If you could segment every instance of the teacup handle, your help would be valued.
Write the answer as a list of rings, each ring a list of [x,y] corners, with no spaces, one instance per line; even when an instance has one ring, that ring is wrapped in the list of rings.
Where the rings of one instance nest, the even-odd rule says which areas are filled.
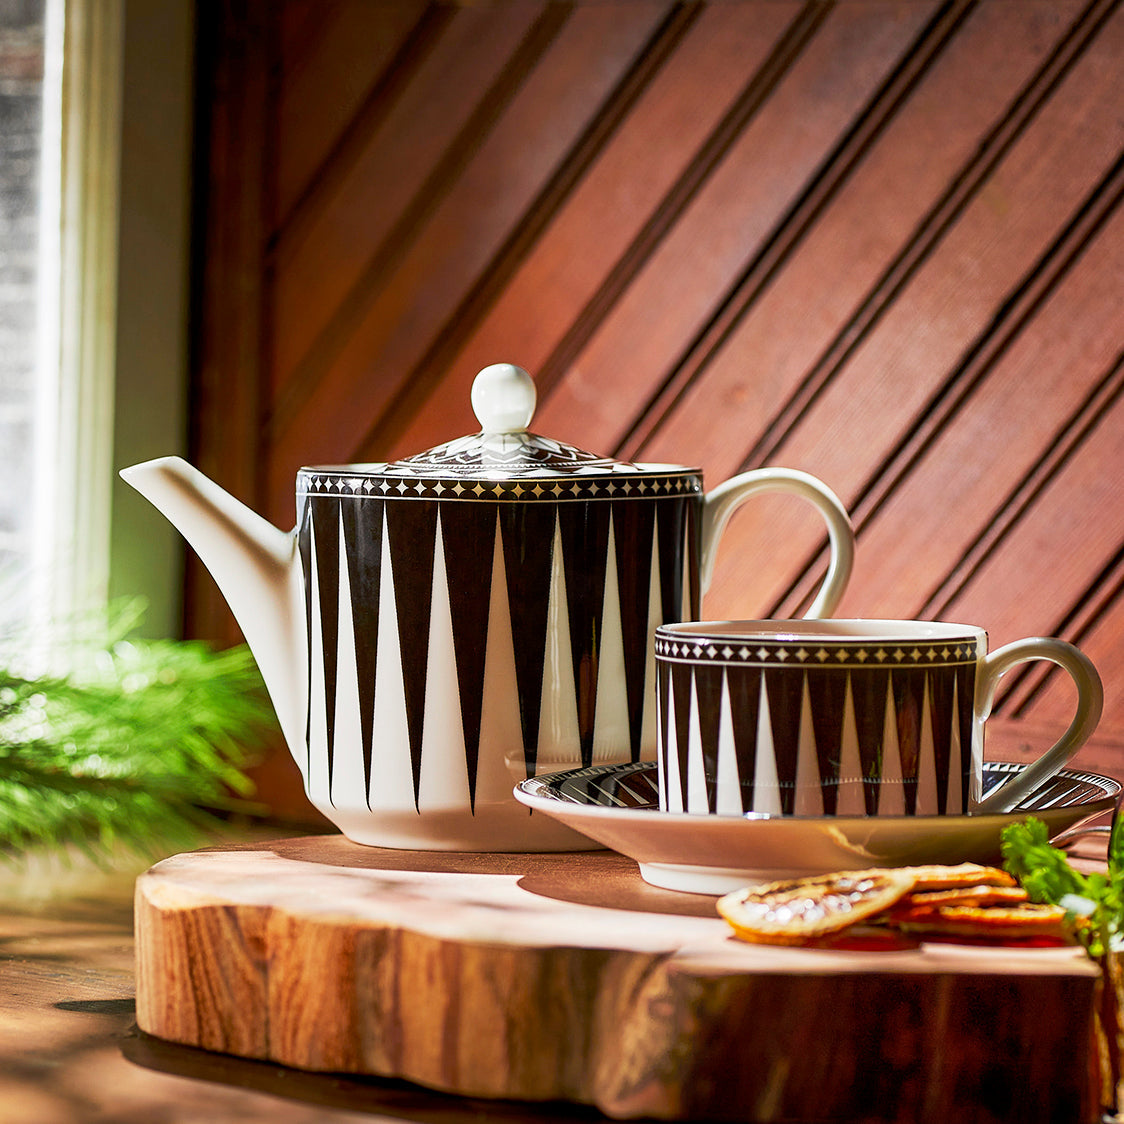
[[[700,580],[702,593],[707,590],[712,579],[718,544],[727,523],[736,509],[753,496],[764,493],[787,493],[799,496],[817,508],[827,525],[830,543],[831,556],[827,573],[818,594],[805,615],[809,619],[830,616],[840,601],[853,569],[855,538],[849,515],[836,495],[816,477],[802,471],[779,468],[762,468],[737,475],[719,485],[704,497],[702,520]]]
[[[1010,778],[972,809],[977,814],[1009,812],[1048,779],[1060,770],[1092,734],[1098,724],[1103,707],[1103,686],[1097,670],[1089,658],[1075,646],[1059,639],[1038,637],[1012,642],[987,655],[980,663],[976,689],[976,714],[981,723],[989,717],[1000,677],[1016,665],[1040,659],[1054,663],[1069,674],[1077,687],[1078,695],[1075,715],[1065,733],[1052,747],[1020,773]]]

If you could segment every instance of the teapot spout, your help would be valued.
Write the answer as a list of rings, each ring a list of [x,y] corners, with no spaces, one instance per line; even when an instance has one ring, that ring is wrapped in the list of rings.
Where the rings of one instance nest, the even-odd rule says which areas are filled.
[[[289,747],[303,745],[307,687],[302,581],[294,532],[283,532],[236,499],[180,457],[166,456],[120,470],[121,477],[151,502],[180,532],[214,578],[241,629],[259,667]]]

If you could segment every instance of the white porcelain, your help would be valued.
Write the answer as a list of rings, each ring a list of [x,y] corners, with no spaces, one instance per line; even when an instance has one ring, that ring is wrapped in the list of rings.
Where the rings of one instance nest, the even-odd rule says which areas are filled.
[[[533,817],[511,795],[513,783],[544,772],[582,765],[652,758],[656,749],[652,631],[660,623],[696,616],[723,528],[734,509],[761,492],[791,492],[813,504],[825,520],[831,544],[830,568],[810,613],[827,615],[839,601],[852,566],[854,539],[847,513],[831,491],[806,473],[769,468],[743,474],[704,495],[701,472],[690,467],[616,462],[527,431],[535,402],[534,384],[524,370],[499,363],[479,373],[471,394],[481,431],[393,463],[302,468],[297,474],[297,526],[287,534],[266,522],[179,458],[163,458],[126,469],[121,475],[176,524],[216,580],[254,653],[311,802],[354,841],[375,845],[460,850],[559,850],[590,843],[548,817]]]
[[[986,632],[979,627],[935,622],[883,620],[670,622],[655,630],[659,727],[660,807],[667,812],[876,817],[954,815],[966,812],[1007,812],[1065,765],[1096,728],[1104,702],[1101,681],[1091,661],[1073,645],[1050,637],[1019,640],[988,654]],[[1077,686],[1076,712],[1068,731],[1027,769],[984,798],[981,791],[985,727],[1000,677],[1016,665],[1041,658],[1063,667]]]
[[[1064,769],[1012,812],[963,815],[842,817],[696,815],[657,810],[658,781],[654,764],[643,762],[590,768],[521,782],[515,797],[542,816],[552,818],[637,862],[644,881],[662,888],[702,894],[722,894],[754,882],[821,874],[840,870],[936,863],[1001,862],[1000,837],[1005,826],[1033,816],[1044,821],[1052,838],[1114,808],[1122,786],[1111,778]],[[1026,772],[1021,764],[989,763],[984,767],[987,785],[1006,787]]]

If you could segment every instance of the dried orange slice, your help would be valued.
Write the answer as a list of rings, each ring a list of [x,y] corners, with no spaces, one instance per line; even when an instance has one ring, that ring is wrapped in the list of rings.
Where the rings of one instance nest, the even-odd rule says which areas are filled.
[[[741,889],[727,894],[717,901],[718,913],[730,924],[738,938],[755,943],[802,945],[839,932],[861,921],[883,913],[904,897],[914,887],[914,875],[907,870],[886,869],[848,872],[779,881]]]
[[[950,905],[931,907],[917,907],[914,911],[904,910],[894,915],[893,924],[907,932],[972,937],[1014,938],[1049,937],[1064,940],[1068,936],[1064,925],[1065,909],[1055,905],[1025,902],[1010,906],[986,906]]]
[[[999,868],[971,863],[964,863],[956,865],[933,865],[906,867],[901,869],[909,872],[914,877],[914,892],[922,892],[986,885],[1016,887],[1018,882],[1011,874]]]
[[[912,892],[891,910],[891,918],[901,911],[906,911],[912,908],[960,905],[980,906],[1011,905],[1028,900],[1028,894],[1023,888],[1016,886],[996,886],[984,884],[929,891]]]

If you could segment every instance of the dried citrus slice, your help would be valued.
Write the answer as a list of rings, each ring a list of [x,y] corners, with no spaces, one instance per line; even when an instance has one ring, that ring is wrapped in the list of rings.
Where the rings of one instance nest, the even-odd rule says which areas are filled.
[[[928,891],[912,892],[893,908],[891,918],[901,911],[907,911],[912,908],[960,905],[980,906],[1011,905],[1028,900],[1028,894],[1023,888],[1016,886],[996,886],[983,884]]]
[[[894,924],[906,932],[950,935],[954,936],[1003,938],[1048,937],[1066,939],[1067,933],[1064,925],[1065,909],[1055,905],[1024,902],[1013,906],[953,906],[919,907],[913,911],[904,910],[894,916]]]
[[[915,877],[907,870],[886,869],[848,872],[786,880],[745,888],[729,893],[717,901],[717,909],[741,940],[757,943],[800,945],[837,933],[863,920],[872,918],[889,909],[912,889]]]
[[[914,892],[920,892],[986,885],[1015,887],[1018,881],[1010,874],[999,868],[971,863],[964,863],[956,865],[930,865],[901,868],[914,876]]]

